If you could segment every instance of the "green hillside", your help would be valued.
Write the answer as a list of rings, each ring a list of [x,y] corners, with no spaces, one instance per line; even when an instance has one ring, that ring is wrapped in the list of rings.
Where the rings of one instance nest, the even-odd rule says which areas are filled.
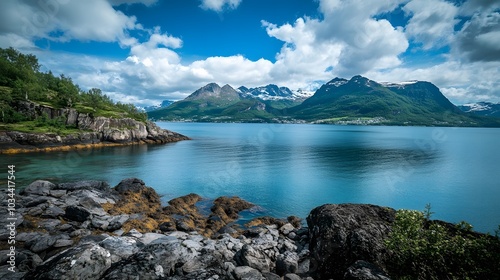
[[[19,112],[26,102],[46,106],[57,109],[64,108],[73,108],[79,112],[99,116],[122,118],[127,117],[146,122],[147,117],[145,113],[139,112],[135,106],[131,104],[115,103],[99,89],[95,88],[85,91],[73,82],[71,78],[64,75],[56,76],[50,71],[46,72],[40,72],[40,65],[36,56],[29,54],[23,54],[13,48],[5,49],[0,49],[0,130],[18,130],[28,132],[64,132],[73,128],[65,126],[65,119],[52,119],[48,116],[30,116]]]
[[[355,76],[349,81],[337,78],[322,86],[315,94],[300,105],[290,109],[290,114],[295,118],[313,122],[334,123],[341,119],[372,118],[379,118],[379,124],[400,125],[460,126],[496,126],[500,124],[499,120],[479,118],[463,113],[444,96],[433,84],[426,82],[417,82],[400,85],[383,85],[360,76]]]

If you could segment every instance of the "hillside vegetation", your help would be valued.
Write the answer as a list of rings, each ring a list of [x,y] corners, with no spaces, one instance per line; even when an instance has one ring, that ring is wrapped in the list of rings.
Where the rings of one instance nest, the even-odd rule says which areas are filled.
[[[20,113],[18,109],[20,104],[27,101],[56,109],[65,108],[72,108],[82,113],[87,113],[93,116],[99,116],[119,118],[131,118],[144,122],[147,118],[146,114],[138,111],[134,105],[114,102],[98,88],[93,88],[87,91],[83,90],[68,77],[63,74],[56,76],[50,71],[42,72],[37,57],[31,54],[23,54],[12,48],[0,49],[0,130],[16,130],[28,132],[68,132],[76,128],[66,127],[64,119],[52,119],[45,115],[34,117]]]

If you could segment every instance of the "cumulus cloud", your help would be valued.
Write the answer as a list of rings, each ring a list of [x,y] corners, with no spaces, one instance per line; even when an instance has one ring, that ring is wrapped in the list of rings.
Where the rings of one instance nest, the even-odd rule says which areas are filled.
[[[422,44],[424,49],[430,49],[434,47],[441,47],[447,45],[453,37],[454,31],[454,26],[460,21],[454,18],[457,16],[459,9],[452,3],[442,0],[412,0],[403,7],[403,10],[407,15],[411,17],[405,28],[405,31],[408,36],[417,42]]]
[[[98,87],[117,101],[130,102],[140,105],[154,105],[165,99],[181,99],[209,82],[252,87],[273,83],[296,89],[301,88],[313,89],[336,76],[348,78],[359,73],[377,81],[427,80],[436,84],[455,104],[481,100],[500,100],[498,95],[500,70],[500,15],[495,1],[469,0],[459,7],[442,0],[399,0],[365,1],[319,0],[320,18],[301,17],[289,23],[276,24],[262,19],[263,32],[283,43],[273,61],[263,59],[251,60],[237,53],[224,57],[210,57],[187,63],[183,59],[179,50],[183,47],[182,34],[170,34],[157,28],[145,30],[135,18],[117,11],[113,6],[138,3],[153,6],[157,0],[92,0],[86,1],[66,0],[26,1],[0,1],[0,47],[12,46],[34,52],[46,68],[69,75],[84,89]],[[76,54],[60,53],[37,49],[32,42],[39,38],[56,41],[80,40],[118,43],[130,51],[126,58],[113,60]],[[444,62],[431,65],[413,65],[405,61],[405,56],[415,48],[414,42],[420,43],[419,48],[425,50],[451,46],[451,52],[443,54]],[[238,7],[242,0],[205,0],[200,2],[203,9],[219,12]],[[408,20],[404,27],[395,27],[381,15],[386,15],[399,8],[403,10]],[[140,30],[145,37],[134,38],[129,35],[130,30]],[[459,16],[462,22],[457,26]]]
[[[134,16],[129,17],[113,8],[110,3],[105,0],[91,0],[87,1],[67,0],[54,0],[50,1],[0,1],[0,46],[26,46],[26,41],[42,38],[55,41],[67,41],[72,40],[110,42],[119,42],[126,47],[136,42],[127,34],[127,30],[142,28],[137,24]]]
[[[463,27],[456,36],[456,40],[454,44],[456,54],[465,57],[466,60],[471,61],[500,61],[500,12],[493,12],[488,14],[478,13],[474,14],[470,20],[465,23]]]
[[[225,8],[230,9],[235,9],[238,7],[242,0],[201,0],[201,2],[200,7],[206,10],[212,10],[218,12],[222,12]]]
[[[362,1],[358,0],[344,1],[325,0],[320,2],[320,10],[323,14],[323,20],[304,18],[299,18],[293,25],[287,24],[280,26],[264,22],[268,35],[286,42],[277,57],[276,65],[285,69],[301,68],[305,71],[313,71],[316,76],[323,77],[325,69],[332,69],[332,73],[343,76],[359,74],[371,69],[382,69],[398,66],[401,62],[398,56],[408,48],[408,42],[402,29],[393,27],[386,19],[376,19],[375,16],[384,12],[390,12],[398,6],[398,1]]]

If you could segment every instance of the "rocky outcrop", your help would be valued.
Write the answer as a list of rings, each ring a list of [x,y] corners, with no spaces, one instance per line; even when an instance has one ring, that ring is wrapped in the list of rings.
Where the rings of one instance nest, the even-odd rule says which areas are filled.
[[[9,227],[0,227],[0,279],[228,279],[309,279],[389,280],[387,269],[391,263],[391,253],[386,250],[385,243],[395,218],[395,210],[374,205],[354,204],[324,205],[313,209],[307,219],[307,227],[303,227],[297,217],[290,217],[286,220],[267,217],[258,218],[244,225],[236,224],[240,212],[254,206],[236,197],[226,197],[210,200],[191,194],[170,200],[167,206],[163,206],[159,195],[140,179],[130,178],[122,181],[113,188],[103,181],[85,181],[56,184],[46,181],[34,181],[16,196],[16,273],[9,272],[6,265],[10,250],[4,245],[11,234]],[[0,190],[0,207],[7,208],[8,194],[5,190]],[[8,213],[0,212],[0,219],[7,220]],[[478,239],[484,240],[485,235],[474,233]],[[498,273],[484,279],[497,279]],[[484,254],[496,254],[495,249]]]
[[[373,264],[365,267],[373,268],[379,266],[382,271],[389,255],[384,243],[388,236],[396,213],[394,209],[372,205],[354,204],[328,204],[313,209],[307,219],[310,232],[310,251],[316,267],[314,274],[320,279],[342,279],[345,273],[349,273],[351,279],[360,269],[356,262],[361,260]]]
[[[212,201],[204,199],[194,193],[171,200],[167,206],[163,207],[159,195],[140,179],[130,178],[122,181],[113,188],[103,181],[85,181],[56,184],[46,181],[35,181],[21,191],[16,199],[18,214],[16,244],[19,256],[15,274],[0,266],[0,276],[7,279],[96,279],[136,279],[139,274],[141,279],[279,279],[281,275],[307,275],[308,231],[298,229],[282,220],[283,226],[269,225],[247,228],[240,228],[232,223],[238,218],[238,213],[254,206],[238,197],[222,197]],[[10,234],[4,226],[0,231],[0,241],[5,242]],[[212,210],[206,214],[197,206],[202,202]],[[5,192],[0,192],[0,205],[7,201]],[[208,223],[214,217],[220,217],[220,224]],[[181,219],[191,227],[179,226]],[[223,228],[232,228],[232,234],[224,232]],[[7,218],[3,212],[0,218]]]
[[[64,120],[66,126],[78,128],[80,132],[68,135],[59,135],[55,133],[46,133],[42,134],[13,131],[0,131],[0,153],[8,153],[38,151],[61,150],[75,148],[81,148],[101,146],[110,146],[131,144],[138,143],[167,143],[190,139],[183,135],[168,130],[162,129],[152,122],[148,121],[142,122],[129,118],[120,118],[96,117],[91,114],[85,113],[81,113],[72,108],[59,109],[55,109],[51,107],[28,102],[21,102],[19,106],[19,111],[33,119],[42,115],[46,116],[50,119],[61,118]]]

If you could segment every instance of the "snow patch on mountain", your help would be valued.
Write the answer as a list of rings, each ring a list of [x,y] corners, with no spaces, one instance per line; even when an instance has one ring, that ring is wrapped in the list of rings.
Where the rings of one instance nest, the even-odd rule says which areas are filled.
[[[403,86],[414,84],[418,82],[418,80],[409,80],[411,81],[395,82],[380,82],[381,85],[385,87],[405,87]]]
[[[247,88],[243,86],[239,87],[238,91],[242,96],[246,96],[260,99],[265,101],[272,100],[303,100],[313,95],[315,92],[298,89],[300,90],[293,91],[286,87],[279,87],[276,85],[270,84],[270,85],[253,88]]]

